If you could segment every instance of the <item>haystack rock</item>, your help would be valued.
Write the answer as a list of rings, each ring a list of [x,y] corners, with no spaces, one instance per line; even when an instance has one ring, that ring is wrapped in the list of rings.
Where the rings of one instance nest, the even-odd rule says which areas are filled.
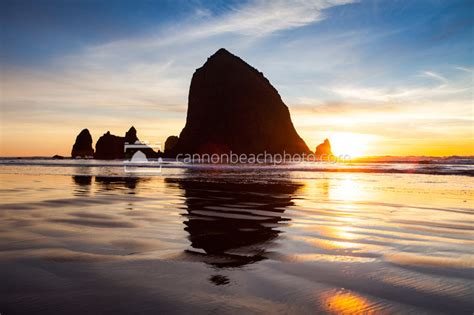
[[[331,145],[328,139],[325,139],[323,143],[319,144],[316,148],[316,150],[315,155],[318,157],[325,156],[329,156],[327,157],[333,156]]]
[[[277,91],[261,73],[241,59],[224,49],[220,49],[210,57],[202,67],[196,70],[192,78],[188,101],[188,108],[186,124],[179,137],[175,152],[180,153],[232,153],[281,153],[286,152],[291,154],[300,153],[311,153],[307,146],[297,133],[292,123],[289,111]]]
[[[93,158],[109,160],[114,159],[118,159],[131,158],[135,152],[140,151],[144,153],[147,158],[158,158],[158,153],[154,151],[151,147],[144,146],[140,148],[133,148],[125,150],[125,143],[130,144],[141,144],[138,138],[136,129],[132,126],[125,134],[125,137],[116,136],[111,134],[109,131],[99,138],[96,145],[96,152]]]
[[[71,155],[72,158],[92,158],[94,155],[94,151],[92,145],[92,138],[90,133],[88,129],[83,129],[76,138],[76,140],[72,148]]]

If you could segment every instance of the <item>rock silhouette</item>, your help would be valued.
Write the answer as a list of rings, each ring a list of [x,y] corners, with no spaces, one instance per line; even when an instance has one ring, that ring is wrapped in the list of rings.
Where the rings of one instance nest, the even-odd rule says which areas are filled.
[[[176,136],[170,136],[165,140],[164,152],[166,156],[174,156],[175,154],[175,148],[179,140],[180,139]]]
[[[327,156],[333,156],[330,143],[328,139],[325,139],[323,143],[319,144],[316,148],[316,152],[315,153],[316,157]]]
[[[124,137],[116,136],[111,134],[108,130],[104,135],[100,137],[96,144],[96,150],[94,158],[99,159],[109,160],[114,159],[121,159],[125,158],[124,149]]]
[[[186,250],[186,254],[194,260],[199,259],[217,268],[239,267],[266,259],[275,245],[272,241],[280,235],[280,225],[287,224],[290,219],[283,216],[287,207],[294,205],[293,196],[304,185],[291,181],[284,181],[268,183],[237,182],[229,181],[210,182],[186,173],[184,178],[165,178],[166,184],[177,185],[184,193],[187,214],[182,214],[186,218],[184,222],[184,229],[188,232],[191,249]],[[253,207],[247,207],[250,203]]]
[[[135,152],[140,151],[144,153],[147,158],[158,158],[158,153],[151,148],[145,146],[141,148],[132,148],[125,150],[125,143],[132,144],[138,144],[140,143],[138,139],[136,130],[133,126],[126,132],[125,137],[123,137],[112,135],[109,131],[99,138],[96,145],[96,150],[94,158],[99,159],[109,160],[114,159],[120,159],[129,158],[133,156]]]
[[[277,91],[261,73],[241,59],[224,49],[220,49],[206,61],[206,63],[193,74],[189,93],[187,119],[186,124],[179,137],[175,152],[180,153],[227,153],[231,151],[235,153],[281,153],[286,152],[291,154],[300,153],[311,153],[307,146],[297,133],[292,123],[289,111]]]
[[[155,152],[152,148],[143,146],[145,147],[138,149],[127,149],[125,153],[125,158],[130,158],[135,155],[136,151],[141,151],[148,159],[151,158],[156,158],[159,156],[159,152]],[[135,128],[133,126],[126,132],[125,136],[125,140],[124,138],[125,143],[131,144],[140,143],[140,142],[137,136],[137,132]]]
[[[136,130],[133,126],[126,132],[124,140],[127,143],[131,144],[136,142],[137,140],[138,142],[137,132]]]
[[[92,158],[94,155],[94,151],[92,145],[92,138],[90,133],[88,129],[83,129],[76,138],[76,140],[72,148],[71,155],[72,158]]]

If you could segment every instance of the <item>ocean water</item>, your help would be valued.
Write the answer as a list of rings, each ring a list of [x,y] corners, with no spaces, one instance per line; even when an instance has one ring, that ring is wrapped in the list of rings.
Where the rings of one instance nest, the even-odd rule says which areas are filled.
[[[187,166],[166,161],[161,173],[125,173],[120,161],[22,160],[2,159],[0,165],[0,314],[103,314],[107,313],[194,314],[289,314],[342,313],[409,314],[471,314],[474,310],[474,196],[473,165],[427,165],[400,163],[350,164],[346,165],[298,164],[260,167],[238,166]]]

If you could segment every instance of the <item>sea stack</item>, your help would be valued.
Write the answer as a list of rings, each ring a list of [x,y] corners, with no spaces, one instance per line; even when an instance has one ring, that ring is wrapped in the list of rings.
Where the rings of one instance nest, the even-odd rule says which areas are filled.
[[[133,126],[125,133],[125,137],[116,136],[111,134],[109,131],[99,138],[96,145],[96,152],[94,156],[95,159],[102,159],[106,160],[119,159],[131,158],[135,152],[140,151],[148,158],[157,158],[159,155],[159,153],[155,152],[152,148],[141,144],[138,138],[136,129]],[[136,144],[141,146],[134,148],[129,148],[125,150],[125,143],[130,144]]]
[[[319,144],[316,148],[316,149],[315,153],[316,157],[326,156],[328,157],[333,156],[331,145],[328,139],[325,139],[323,143]]]
[[[96,151],[94,157],[96,159],[110,160],[115,159],[122,159],[125,157],[124,150],[124,137],[116,136],[111,134],[108,130],[104,135],[99,138],[96,145]]]
[[[188,108],[186,124],[174,149],[175,153],[227,153],[231,151],[237,154],[261,153],[265,152],[273,154],[286,152],[292,154],[310,153],[309,149],[303,140],[298,135],[293,125],[288,108],[283,102],[278,92],[260,72],[238,57],[224,49],[220,49],[210,57],[202,67],[196,70],[192,77],[188,101]]]
[[[175,154],[175,148],[179,140],[180,139],[176,136],[170,136],[166,139],[164,147],[164,152],[165,156],[174,156]]]
[[[72,158],[92,158],[94,155],[94,151],[92,145],[92,137],[88,129],[83,129],[76,138],[76,140],[72,148],[71,155]]]
[[[132,144],[138,141],[137,132],[133,125],[126,133],[125,136],[124,141],[129,144]]]

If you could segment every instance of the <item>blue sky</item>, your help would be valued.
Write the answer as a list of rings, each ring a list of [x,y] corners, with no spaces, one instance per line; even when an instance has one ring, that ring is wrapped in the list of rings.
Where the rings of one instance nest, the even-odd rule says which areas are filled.
[[[363,154],[441,154],[443,147],[447,154],[473,154],[473,83],[474,1],[354,1],[350,0],[280,1],[24,1],[2,1],[0,9],[1,31],[0,65],[2,70],[2,153],[7,155],[67,153],[76,134],[84,127],[91,129],[95,140],[108,130],[121,135],[132,124],[136,126],[142,139],[164,141],[168,135],[179,134],[185,120],[189,83],[193,72],[218,48],[225,47],[261,71],[279,91],[290,110],[296,127],[311,148],[328,136],[343,145],[346,138],[366,147]],[[15,143],[28,141],[28,130],[33,129],[47,142],[30,144],[26,152]],[[63,132],[51,131],[52,124]]]

